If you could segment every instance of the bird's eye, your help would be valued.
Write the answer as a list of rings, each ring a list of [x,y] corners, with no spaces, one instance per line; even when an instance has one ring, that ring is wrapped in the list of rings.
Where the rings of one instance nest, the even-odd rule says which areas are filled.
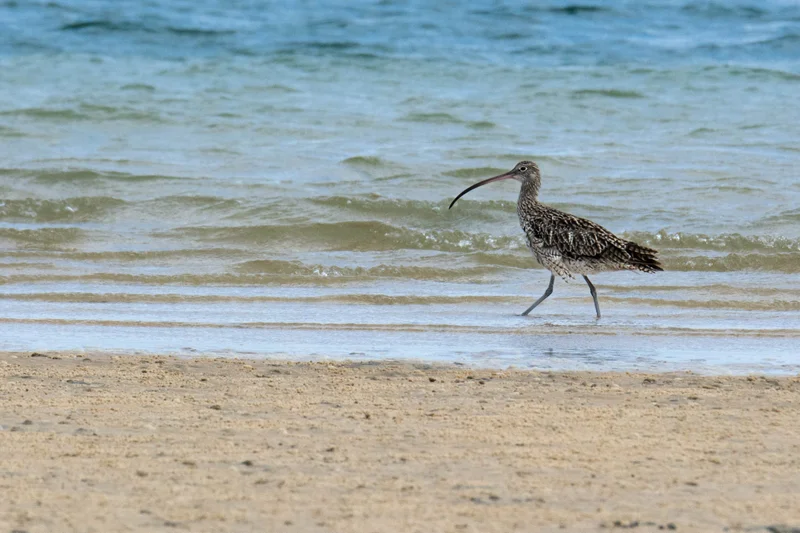
[[[519,168],[519,171],[523,172],[527,171],[527,167],[524,166]]]

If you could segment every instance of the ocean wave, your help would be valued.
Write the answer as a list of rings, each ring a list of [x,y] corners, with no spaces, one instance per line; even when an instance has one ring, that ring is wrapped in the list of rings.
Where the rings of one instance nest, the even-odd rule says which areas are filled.
[[[787,34],[776,36],[751,43],[745,43],[745,46],[749,45],[754,46],[765,46],[770,47],[777,46],[781,47],[785,46],[794,49],[799,42],[800,44],[800,33],[787,33]]]
[[[351,217],[355,215],[366,216],[376,219],[403,220],[416,224],[440,225],[444,223],[458,224],[460,220],[467,218],[471,221],[480,220],[496,220],[498,216],[513,215],[515,210],[515,203],[510,201],[488,201],[474,202],[470,200],[460,200],[458,214],[453,214],[447,209],[452,198],[447,198],[437,201],[428,201],[387,198],[376,195],[368,196],[344,196],[316,197],[309,200],[312,204],[330,209],[337,215]]]
[[[495,296],[483,294],[460,296],[436,295],[393,295],[370,293],[327,294],[311,296],[293,295],[289,296],[234,294],[196,294],[161,292],[142,293],[118,292],[46,292],[0,293],[0,300],[35,302],[79,303],[96,303],[100,304],[117,303],[196,304],[231,303],[249,304],[258,303],[284,303],[400,306],[413,305],[452,305],[502,303],[512,304],[529,302],[529,297],[502,295]],[[604,294],[604,301],[636,306],[647,305],[659,307],[675,307],[689,309],[721,309],[755,311],[800,311],[800,300],[772,299],[751,299],[749,293],[745,299],[645,298],[636,296],[622,297]],[[681,287],[682,292],[692,292],[693,287]],[[651,292],[659,287],[647,287],[644,292]],[[604,284],[604,290],[610,288]]]
[[[758,270],[788,273],[800,273],[800,253],[761,254],[757,253],[746,254],[732,253],[721,257],[695,256],[687,256],[667,257],[661,260],[665,270],[726,272],[748,270]]]
[[[594,5],[569,4],[569,5],[557,7],[552,7],[546,8],[547,11],[556,13],[560,13],[570,15],[578,15],[587,13],[609,12],[612,10],[604,6]]]
[[[151,92],[155,92],[156,90],[155,86],[149,84],[141,83],[128,83],[120,87],[121,90],[130,91],[142,91],[150,93]]]
[[[24,247],[42,247],[46,248],[63,246],[68,244],[73,245],[84,238],[85,232],[78,228],[45,227],[47,228],[30,229],[0,228],[0,242],[5,241],[9,241],[17,246]]]
[[[498,127],[496,123],[489,121],[472,121],[467,123],[467,127],[472,129],[483,130],[494,129],[492,128]]]
[[[681,250],[685,249],[710,250],[724,252],[800,252],[800,239],[793,239],[780,236],[764,235],[744,235],[736,233],[715,235],[697,234],[678,232],[669,232],[664,230],[655,233],[635,232],[628,232],[623,235],[627,238],[648,246],[663,250]]]
[[[716,299],[708,300],[641,298],[636,297],[628,298],[622,298],[610,296],[604,296],[602,300],[623,303],[627,305],[648,305],[662,307],[675,307],[689,309],[716,309],[758,311],[800,311],[800,301],[780,300],[720,300]]]
[[[459,217],[450,216],[447,199],[436,202],[385,198],[375,195],[359,197],[330,196],[299,200],[299,204],[262,206],[243,210],[239,200],[204,195],[170,196],[132,203],[110,197],[82,197],[59,200],[0,200],[0,221],[7,221],[12,226],[0,229],[0,238],[19,248],[68,247],[75,258],[96,261],[132,260],[143,261],[165,257],[180,258],[193,249],[206,256],[224,259],[227,253],[239,257],[264,253],[279,254],[284,257],[304,252],[349,252],[358,253],[411,251],[453,254],[454,261],[464,267],[533,268],[537,266],[526,246],[524,237],[511,221],[513,202],[465,202]],[[762,270],[791,273],[800,272],[800,239],[768,234],[746,235],[736,233],[712,235],[661,230],[656,232],[625,232],[620,236],[659,251],[661,260],[667,270],[690,271],[713,271]],[[66,223],[101,222],[113,217],[120,208],[157,217],[166,212],[177,212],[180,219],[248,220],[245,224],[188,226],[151,231],[147,238],[165,239],[180,248],[173,250],[132,251],[92,251],[75,249],[86,236],[86,229],[81,227],[16,227],[15,223]],[[483,226],[501,216],[510,218],[504,234],[458,229],[463,216],[483,222]],[[308,219],[336,219],[344,215],[352,219],[338,222],[313,222]],[[782,220],[792,222],[798,214],[792,211],[783,214]],[[298,206],[304,206],[303,216],[297,216]],[[242,212],[247,213],[246,219],[237,215]]]
[[[471,296],[439,296],[393,295],[361,293],[345,294],[332,294],[317,296],[282,296],[262,295],[248,296],[240,295],[145,293],[107,292],[102,293],[86,292],[47,292],[45,293],[10,293],[0,294],[1,300],[85,303],[166,303],[173,304],[196,303],[255,303],[266,302],[293,303],[331,303],[357,305],[454,305],[473,303],[491,303],[513,302],[518,299],[514,297],[481,295]]]
[[[205,259],[216,259],[229,261],[253,257],[253,253],[245,249],[240,249],[229,247],[215,247],[213,248],[184,248],[161,250],[122,250],[84,251],[72,249],[66,250],[59,249],[53,254],[47,251],[33,250],[6,250],[0,251],[0,257],[35,259],[51,261],[53,263],[35,263],[40,266],[46,265],[50,268],[56,268],[62,260],[83,261],[99,264],[110,262],[114,263],[137,262],[182,263],[188,260]]]
[[[137,183],[159,181],[184,181],[194,179],[173,176],[153,175],[141,175],[112,171],[98,171],[83,169],[77,169],[57,170],[53,169],[41,170],[11,169],[0,169],[0,176],[4,176],[28,179],[41,183],[48,184],[64,183],[69,184],[86,185],[103,181]]]
[[[577,98],[584,97],[598,96],[614,98],[631,99],[645,98],[644,94],[638,91],[617,89],[583,89],[572,91],[572,95]]]
[[[374,215],[380,214],[386,217],[407,217],[418,220],[440,218],[442,210],[446,210],[448,205],[446,199],[438,202],[385,198],[376,195],[369,197],[358,196],[352,197],[339,196],[323,197],[315,197],[310,200],[313,204],[330,208],[338,212],[356,213]]]
[[[770,51],[779,51],[783,49],[788,52],[794,52],[800,40],[800,34],[796,33],[785,33],[787,34],[777,35],[757,40],[744,40],[728,43],[727,42],[701,43],[696,46],[694,50],[715,52],[722,50],[737,50],[753,52],[761,50]]]
[[[712,294],[723,296],[741,298],[765,297],[774,298],[789,298],[800,301],[800,288],[789,288],[785,286],[775,287],[746,284],[738,284],[730,285],[722,283],[714,283],[694,285],[654,285],[643,279],[642,285],[616,285],[604,283],[604,288],[615,293],[648,292],[655,293],[675,293],[677,297],[693,293]]]
[[[126,20],[98,19],[89,19],[87,20],[79,20],[61,25],[58,30],[70,32],[91,31],[97,33],[125,33],[129,32],[148,33],[165,33],[179,36],[200,37],[210,37],[235,34],[236,30],[209,28],[186,27],[157,24]]]
[[[363,60],[362,67],[368,67],[370,61],[384,58],[393,52],[392,46],[375,42],[363,42],[352,41],[344,40],[318,41],[298,41],[278,43],[275,52],[276,56],[286,58],[301,58],[305,60],[310,56],[347,58],[351,60]],[[249,47],[245,48],[237,47],[236,52],[245,55],[250,55],[258,52]]]
[[[750,5],[737,4],[732,2],[724,2],[695,1],[685,4],[680,10],[688,14],[713,18],[728,16],[741,17],[751,19],[760,18],[770,13],[764,9]]]
[[[102,286],[95,285],[92,290],[76,292],[0,292],[0,300],[39,302],[107,304],[124,303],[185,304],[211,304],[218,303],[249,304],[272,303],[364,305],[399,306],[484,304],[488,303],[527,304],[530,297],[510,294],[494,295],[478,293],[467,295],[425,294],[389,294],[354,292],[350,293],[294,294],[264,294],[241,291],[230,293],[195,293],[178,290],[138,291],[128,292],[124,289],[104,292]],[[688,309],[717,309],[743,311],[790,312],[800,311],[798,292],[784,289],[744,289],[730,285],[672,286],[647,285],[635,287],[604,284],[603,301],[635,306],[674,307]],[[448,281],[460,281],[465,279],[463,274],[440,270],[431,272],[386,270],[381,266],[374,269],[347,269],[318,265],[307,265],[297,262],[270,262],[255,261],[240,264],[243,271],[253,271],[242,275],[219,275],[190,278],[195,284],[203,280],[230,285],[232,280],[246,284],[268,284],[289,279],[295,284],[318,284],[362,282],[375,278],[397,278]],[[181,276],[138,276],[135,283],[172,286],[183,285],[188,278]],[[61,277],[45,275],[36,275],[36,281],[51,281]],[[98,281],[98,275],[76,277],[82,281]],[[102,275],[102,281],[110,281],[110,276]],[[483,272],[469,272],[481,276]],[[116,275],[115,282],[123,279]],[[5,280],[0,276],[0,285]],[[630,293],[650,294],[645,296]]]
[[[787,210],[772,216],[765,217],[758,221],[758,223],[764,223],[772,225],[785,223],[788,224],[800,222],[800,208]]]
[[[177,234],[204,241],[221,242],[254,245],[275,249],[281,249],[288,245],[295,250],[307,249],[335,251],[380,251],[404,249],[447,251],[484,251],[506,249],[521,249],[523,241],[521,237],[497,236],[486,234],[472,234],[456,230],[412,229],[375,221],[349,221],[333,223],[314,223],[287,225],[259,225],[216,227],[189,227],[167,232],[166,236]]]
[[[800,74],[778,69],[759,67],[750,67],[738,66],[708,67],[708,70],[713,70],[722,69],[726,75],[744,77],[763,82],[765,77],[774,78],[787,81],[796,81],[800,80]]]
[[[11,109],[0,111],[0,116],[22,117],[52,121],[70,122],[79,121],[119,121],[123,120],[130,121],[140,121],[148,123],[165,123],[163,116],[159,113],[145,111],[126,106],[104,106],[84,103],[73,107],[54,108],[46,107],[34,107]]]
[[[13,138],[22,138],[27,136],[23,131],[5,126],[0,124],[0,137]]]
[[[59,200],[45,200],[28,198],[20,200],[0,200],[0,220],[7,221],[64,222],[71,222],[97,220],[106,216],[116,208],[126,205],[125,201],[111,197],[100,196],[98,197],[78,197]]]
[[[381,220],[350,220],[338,222],[304,222],[296,221],[291,224],[263,224],[228,226],[188,226],[166,232],[185,236],[203,241],[225,242],[268,246],[289,243],[300,249],[367,251],[403,249],[434,250],[452,252],[479,252],[503,250],[522,250],[526,248],[523,235],[518,231],[505,235],[442,228],[440,224],[445,219],[447,200],[432,202],[371,198],[324,197],[311,200],[316,204],[334,209],[339,215],[342,210],[360,214],[380,216]],[[709,235],[661,230],[655,233],[641,232],[627,232],[620,234],[625,238],[664,252],[690,250],[729,253],[756,252],[771,254],[800,252],[800,240],[780,236],[731,234]],[[409,226],[387,220],[406,218],[415,222],[431,221],[428,227]],[[496,211],[503,211],[513,204],[509,202],[496,202]],[[486,214],[486,202],[480,202],[478,211]],[[455,218],[448,223],[457,223],[461,218]],[[270,215],[271,211],[259,216]]]
[[[528,251],[518,253],[484,252],[472,253],[445,260],[450,265],[446,267],[414,265],[412,259],[405,264],[379,265],[370,267],[309,264],[298,261],[266,260],[254,260],[240,263],[235,267],[239,273],[279,274],[289,276],[350,277],[389,277],[415,279],[450,280],[462,278],[474,279],[511,270],[543,269]],[[714,257],[697,255],[664,256],[661,261],[666,271],[679,271],[730,272],[752,270],[791,273],[800,273],[800,253],[768,255],[764,254],[744,254],[735,253],[724,256]]]
[[[65,24],[58,28],[62,31],[100,30],[111,32],[137,31],[148,31],[147,27],[142,25],[129,22],[106,20],[108,19],[101,20],[98,19],[94,20],[87,20],[77,21]]]
[[[508,170],[494,167],[470,167],[468,168],[461,168],[450,171],[446,171],[441,174],[458,178],[464,178],[475,179],[492,177],[509,171]]]
[[[59,120],[71,121],[75,120],[79,120],[86,117],[73,109],[65,108],[56,109],[48,108],[41,108],[36,107],[32,108],[23,108],[0,111],[0,116],[27,117],[38,119]]]
[[[753,253],[731,253],[720,256],[714,256],[695,254],[678,254],[666,252],[661,254],[660,261],[666,271],[680,271],[687,272],[696,271],[719,272],[728,272],[754,270],[790,273],[800,272],[800,253],[779,253],[775,254]],[[468,257],[470,263],[502,268],[526,269],[531,268],[541,268],[529,252],[521,251],[517,253],[487,252],[470,253]]]
[[[211,195],[172,195],[154,199],[147,202],[150,208],[155,212],[169,212],[179,209],[183,211],[188,210],[192,210],[204,213],[208,213],[219,212],[220,214],[227,213],[237,213],[241,211],[242,207],[242,201],[236,199],[220,197]]]
[[[250,286],[292,284],[297,285],[328,285],[383,278],[435,281],[458,281],[475,283],[490,282],[492,275],[498,272],[498,268],[486,267],[460,268],[449,269],[445,268],[387,265],[379,265],[367,268],[312,265],[291,261],[256,260],[238,264],[236,273],[218,273],[202,274],[190,273],[168,274],[137,274],[106,272],[79,275],[54,273],[40,274],[13,274],[0,277],[0,285],[67,282],[74,283],[110,283],[158,286],[165,285],[206,286],[220,285],[233,286]]]
[[[342,161],[343,164],[355,166],[361,166],[376,167],[385,166],[387,163],[380,158],[376,156],[355,156],[346,159]]]
[[[415,122],[441,124],[463,124],[465,121],[451,114],[439,112],[429,113],[423,113],[418,112],[414,113],[409,113],[400,120]]]
[[[368,267],[307,264],[297,261],[263,260],[255,260],[241,263],[237,266],[237,271],[249,274],[276,275],[289,276],[296,278],[354,278],[358,279],[381,278],[396,278],[439,281],[470,280],[476,280],[498,271],[497,267],[487,266],[459,267],[447,268],[424,266],[385,264]]]

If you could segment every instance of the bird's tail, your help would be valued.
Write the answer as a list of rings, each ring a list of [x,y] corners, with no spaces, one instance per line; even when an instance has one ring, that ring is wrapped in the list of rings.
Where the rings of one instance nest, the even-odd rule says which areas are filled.
[[[627,263],[633,268],[645,272],[652,273],[664,270],[657,257],[658,251],[638,244],[633,242],[627,242],[626,250],[630,256]]]

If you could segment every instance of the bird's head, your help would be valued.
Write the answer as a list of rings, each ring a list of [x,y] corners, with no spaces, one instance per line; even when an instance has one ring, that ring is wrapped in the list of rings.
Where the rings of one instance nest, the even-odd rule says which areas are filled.
[[[531,180],[538,182],[540,179],[540,172],[538,166],[533,161],[521,161],[509,172],[481,181],[469,187],[460,193],[451,203],[449,209],[455,204],[457,200],[472,190],[489,183],[509,179],[514,179],[522,183]]]

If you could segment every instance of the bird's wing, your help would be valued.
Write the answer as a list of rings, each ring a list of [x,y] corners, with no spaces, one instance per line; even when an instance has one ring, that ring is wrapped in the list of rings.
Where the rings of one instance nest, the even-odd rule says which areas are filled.
[[[529,233],[530,238],[536,241],[541,248],[558,250],[562,256],[572,258],[600,258],[609,253],[627,256],[626,242],[601,226],[589,220],[562,212],[552,208],[549,208],[543,212],[538,213],[536,224],[531,226]]]

